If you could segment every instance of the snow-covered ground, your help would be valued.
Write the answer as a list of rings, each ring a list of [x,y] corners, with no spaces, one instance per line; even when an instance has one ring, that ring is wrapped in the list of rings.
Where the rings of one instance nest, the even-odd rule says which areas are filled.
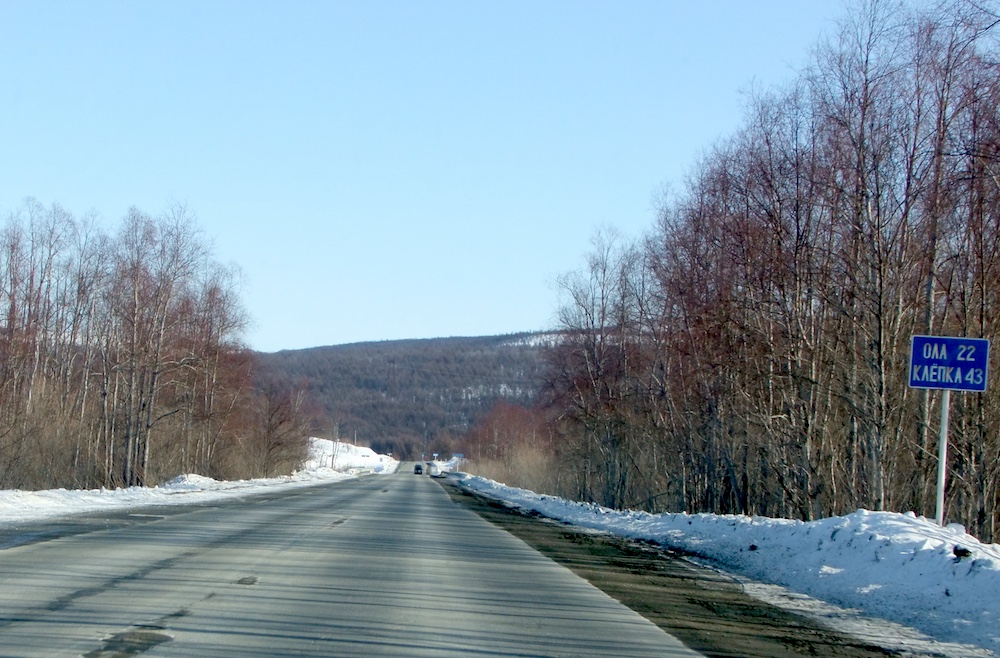
[[[311,446],[311,458],[303,465],[302,472],[313,472],[325,468],[329,468],[335,471],[387,473],[395,471],[399,465],[398,461],[389,456],[379,454],[367,447],[361,447],[346,443],[317,438],[313,438]]]
[[[284,488],[306,486],[353,477],[365,473],[391,473],[398,469],[398,462],[390,457],[377,454],[369,448],[321,439],[312,439],[311,457],[299,472],[285,477],[225,482],[198,475],[183,475],[159,486],[150,488],[134,487],[125,489],[20,491],[12,490],[0,491],[0,525],[103,510],[145,506],[179,504],[213,500],[233,496],[241,496]]]
[[[463,485],[508,503],[592,530],[651,541],[699,556],[699,561],[734,575],[752,595],[812,616],[848,632],[868,638],[880,646],[920,655],[993,656],[1000,652],[1000,545],[981,543],[957,524],[942,528],[931,520],[911,514],[859,511],[846,516],[806,522],[755,517],[622,512],[538,494],[477,477],[464,476]]]
[[[700,561],[732,574],[751,594],[810,615],[906,655],[1000,656],[1000,545],[984,545],[955,525],[942,529],[929,520],[909,514],[862,511],[810,523],[754,517],[621,512],[537,494],[476,477],[458,475],[462,484],[503,501],[593,530],[650,540],[700,556]],[[224,483],[196,475],[182,476],[158,487],[83,491],[56,490],[36,492],[0,491],[0,526],[100,510],[212,500],[347,479],[361,473],[395,473],[399,462],[365,448],[318,439],[313,441],[313,456],[300,472],[287,477]],[[439,464],[446,471],[453,465]]]

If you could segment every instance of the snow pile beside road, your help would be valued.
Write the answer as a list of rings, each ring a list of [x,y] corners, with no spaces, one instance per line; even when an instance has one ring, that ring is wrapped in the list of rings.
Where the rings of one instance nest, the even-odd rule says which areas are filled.
[[[310,457],[303,466],[304,471],[314,471],[324,468],[328,468],[336,471],[365,470],[377,473],[388,473],[395,472],[398,468],[399,462],[390,456],[377,454],[372,448],[357,446],[347,443],[317,438],[311,438]]]
[[[510,504],[583,527],[656,543],[696,555],[728,571],[752,579],[781,586],[821,600],[912,627],[940,641],[975,645],[1000,653],[1000,545],[981,543],[957,524],[942,528],[928,519],[914,515],[860,510],[845,516],[807,522],[759,517],[619,512],[591,504],[578,503],[509,487],[476,476],[463,479],[463,485]]]
[[[156,487],[135,487],[119,489],[68,490],[64,489],[38,491],[0,490],[0,523],[34,521],[74,514],[126,508],[211,501],[235,495],[246,495],[279,489],[311,485],[353,477],[325,469],[321,471],[297,473],[291,476],[237,481],[219,481],[199,475],[184,475]]]
[[[341,471],[356,469],[379,473],[394,472],[399,464],[390,457],[378,455],[369,449],[320,439],[311,439],[310,459],[304,464],[303,469],[290,476],[232,481],[219,481],[202,475],[192,474],[181,475],[156,487],[135,487],[119,489],[70,490],[62,489],[39,491],[1,490],[0,495],[0,523],[34,521],[74,514],[136,507],[210,501],[237,495],[249,495],[285,488],[305,486],[346,479],[354,476]],[[335,456],[336,470],[329,468],[331,456]]]

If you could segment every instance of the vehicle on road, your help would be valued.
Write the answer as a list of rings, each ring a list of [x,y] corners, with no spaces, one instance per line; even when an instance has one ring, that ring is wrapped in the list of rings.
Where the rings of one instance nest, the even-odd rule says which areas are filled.
[[[421,475],[423,474],[423,468],[421,464],[416,464],[413,470],[414,474]]]

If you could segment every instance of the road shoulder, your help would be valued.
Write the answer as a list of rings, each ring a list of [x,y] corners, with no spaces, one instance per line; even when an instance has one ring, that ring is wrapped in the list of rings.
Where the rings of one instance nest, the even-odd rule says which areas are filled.
[[[606,593],[640,614],[690,647],[709,656],[735,656],[769,658],[812,656],[835,658],[885,656],[894,653],[823,627],[811,620],[767,604],[746,594],[739,583],[719,572],[696,565],[659,547],[582,529],[513,508],[464,488],[452,481],[444,480],[442,485],[454,501],[514,535],[554,561],[570,569]]]

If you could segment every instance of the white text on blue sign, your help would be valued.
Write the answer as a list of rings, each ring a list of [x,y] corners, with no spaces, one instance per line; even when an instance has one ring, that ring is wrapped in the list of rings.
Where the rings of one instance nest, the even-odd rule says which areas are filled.
[[[989,352],[989,340],[979,339],[933,336],[912,336],[909,385],[913,387],[957,390],[981,392],[986,390]]]

